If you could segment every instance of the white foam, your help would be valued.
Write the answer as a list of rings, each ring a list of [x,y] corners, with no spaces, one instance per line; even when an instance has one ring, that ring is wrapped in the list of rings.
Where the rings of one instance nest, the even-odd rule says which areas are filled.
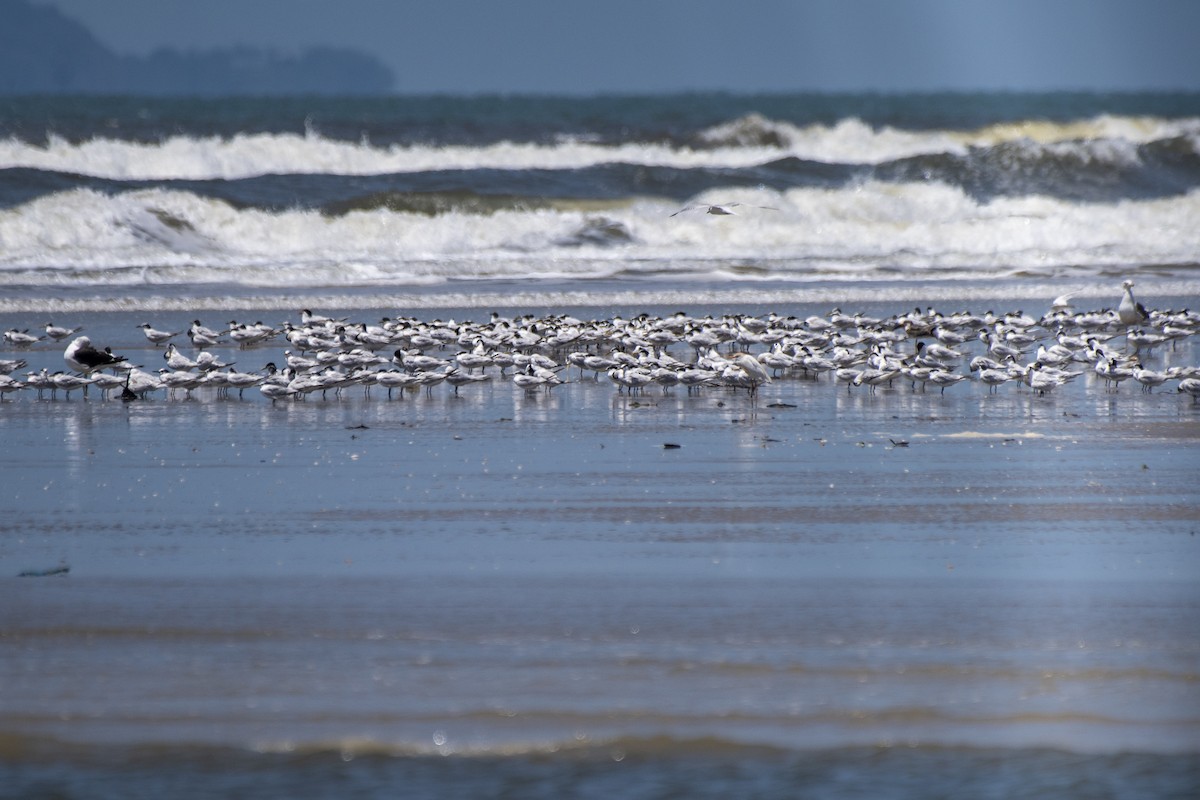
[[[11,137],[0,141],[0,168],[24,167],[123,180],[186,179],[237,179],[269,174],[313,174],[368,175],[463,169],[575,169],[617,163],[684,168],[742,168],[756,166],[788,156],[827,163],[874,164],[923,154],[961,153],[974,146],[990,146],[1011,141],[1024,141],[1042,146],[1108,140],[1133,145],[1176,136],[1189,136],[1200,143],[1200,118],[1168,120],[1154,118],[1104,116],[1071,123],[1029,122],[999,124],[972,131],[939,130],[908,131],[885,126],[876,128],[852,117],[832,125],[795,126],[784,122],[769,122],[779,141],[769,146],[722,146],[700,149],[656,143],[601,144],[569,136],[554,144],[502,142],[480,146],[383,146],[325,138],[317,132],[242,134],[227,138],[176,136],[151,144],[99,137],[77,144],[52,136],[43,147]]]
[[[539,288],[531,283],[519,288],[478,286],[462,291],[375,288],[368,292],[314,286],[296,291],[232,291],[179,289],[160,292],[142,287],[135,293],[121,287],[92,292],[84,296],[66,297],[52,291],[16,296],[0,295],[0,313],[61,316],[74,313],[124,311],[157,311],[164,312],[286,310],[309,307],[331,310],[376,308],[387,309],[513,309],[624,308],[642,311],[652,307],[685,308],[753,305],[775,310],[791,307],[881,304],[893,309],[933,303],[997,303],[1042,298],[1045,303],[1062,291],[1062,282],[1024,280],[1019,282],[914,282],[902,283],[860,281],[796,287],[682,285],[597,289],[593,283],[579,289]],[[1200,280],[1142,279],[1146,296],[1187,298],[1200,295]],[[1120,292],[1112,279],[1077,287],[1076,301],[1093,300],[1096,308],[1112,302]]]
[[[1047,438],[1046,434],[1035,432],[1019,432],[1007,433],[972,431],[964,431],[956,433],[946,434],[941,438],[954,439],[999,439],[1003,440],[1034,439],[1042,439]]]
[[[605,209],[603,216],[627,229],[631,240],[607,245],[580,242],[572,235],[599,215],[582,209],[505,210],[485,215],[450,212],[433,217],[373,208],[330,218],[314,211],[237,209],[221,201],[184,192],[153,189],[111,195],[80,189],[42,197],[25,205],[0,211],[0,286],[79,286],[229,283],[257,286],[427,285],[458,280],[587,280],[621,275],[670,274],[681,280],[800,281],[834,278],[924,280],[931,277],[1002,278],[1016,274],[1085,278],[1150,264],[1161,274],[1194,271],[1200,246],[1200,190],[1179,197],[1105,204],[1082,204],[1046,197],[1002,198],[983,204],[950,185],[871,182],[839,189],[795,189],[782,193],[737,188],[706,193],[699,202],[739,201],[748,205],[738,216],[718,217],[699,213],[670,216],[675,207],[648,199]]]
[[[26,167],[122,180],[189,179],[240,179],[269,174],[312,174],[367,175],[411,173],[444,170],[496,169],[578,169],[602,164],[625,163],[679,167],[745,167],[760,164],[780,156],[779,150],[736,148],[701,151],[656,144],[629,144],[609,146],[571,140],[552,145],[504,142],[483,146],[378,146],[328,139],[316,134],[240,134],[229,139],[174,137],[153,145],[99,137],[76,145],[53,137],[44,148],[11,138],[0,142],[0,167]]]
[[[1078,141],[1121,140],[1136,144],[1182,136],[1195,136],[1200,133],[1200,118],[1165,119],[1151,116],[1118,116],[1106,114],[1087,119],[1065,122],[1055,122],[1043,120],[1031,120],[997,123],[961,135],[964,140],[975,146],[990,146],[1009,141],[1029,141],[1045,145]]]

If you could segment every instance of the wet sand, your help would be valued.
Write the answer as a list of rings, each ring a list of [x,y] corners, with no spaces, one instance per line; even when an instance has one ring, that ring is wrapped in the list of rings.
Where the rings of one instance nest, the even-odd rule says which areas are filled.
[[[612,743],[632,752],[663,736],[692,757],[698,740],[799,751],[878,746],[1046,748],[1075,753],[1145,752],[1168,758],[1169,794],[1195,778],[1185,754],[1200,750],[1200,642],[1193,624],[1200,606],[1200,406],[1170,390],[1144,394],[1128,383],[1112,394],[1089,375],[1047,397],[1010,384],[994,395],[976,383],[920,393],[903,384],[872,393],[799,378],[767,384],[756,399],[724,388],[629,396],[572,370],[571,383],[528,394],[505,380],[388,400],[384,391],[273,405],[260,397],[133,402],[23,398],[0,405],[2,500],[0,520],[0,710],[5,733],[47,741],[234,747],[279,752],[328,747],[340,753],[556,752],[570,742]],[[132,320],[115,315],[88,324],[115,339]],[[70,565],[66,577],[17,578],[20,571]],[[280,348],[231,354],[253,367]],[[29,776],[37,759],[17,758],[14,774]],[[1190,364],[1192,345],[1162,357]]]
[[[1113,393],[1091,372],[1044,397],[1014,383],[991,395],[978,381],[919,392],[903,381],[874,391],[835,385],[830,377],[781,379],[762,387],[757,398],[725,387],[689,394],[683,386],[628,396],[609,380],[566,369],[567,383],[550,391],[523,392],[492,368],[493,380],[452,391],[446,384],[390,399],[381,386],[272,405],[253,389],[225,400],[200,389],[194,399],[156,397],[131,403],[80,396],[38,401],[29,389],[0,407],[4,452],[6,548],[0,555],[0,573],[50,567],[65,559],[79,576],[325,572],[339,564],[387,574],[410,560],[384,565],[383,553],[411,553],[414,537],[427,540],[421,556],[463,561],[462,540],[471,540],[482,564],[493,560],[525,569],[562,549],[553,569],[576,569],[577,547],[592,548],[636,569],[626,546],[732,547],[774,569],[774,547],[793,554],[787,569],[827,574],[823,542],[864,544],[852,560],[838,552],[839,568],[861,575],[923,575],[950,567],[992,575],[1032,569],[1053,576],[1087,574],[1095,565],[1016,562],[1013,542],[1053,530],[1059,536],[1189,535],[1200,517],[1193,481],[1200,466],[1200,406],[1168,384],[1148,395],[1131,379]],[[141,341],[131,314],[112,314],[89,319],[88,333],[153,371],[163,352]],[[249,371],[284,356],[279,342],[255,349],[215,348],[212,353]],[[1187,547],[1154,563],[1114,560],[1108,567],[1135,576],[1160,567],[1178,575]],[[36,367],[61,368],[60,345],[41,344],[21,354]],[[1192,341],[1158,350],[1154,364],[1187,365],[1195,361]],[[280,551],[271,536],[313,540]],[[961,547],[967,541],[987,543],[988,553]],[[345,553],[321,543],[343,540]]]

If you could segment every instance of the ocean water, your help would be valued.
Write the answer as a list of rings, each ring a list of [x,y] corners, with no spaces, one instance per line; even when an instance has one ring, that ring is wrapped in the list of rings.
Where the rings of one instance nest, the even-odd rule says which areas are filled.
[[[504,381],[389,399],[379,388],[274,405],[258,395],[115,401],[24,393],[0,406],[0,797],[954,797],[1193,798],[1200,790],[1199,407],[1170,387],[1148,394],[1087,375],[1048,396],[971,384],[919,393],[906,386],[850,391],[826,380],[776,380],[755,399],[726,390],[625,395],[608,382],[573,378],[552,392],[523,393]],[[195,318],[285,320],[305,306],[372,323],[384,315],[463,320],[567,312],[585,320],[669,313],[827,316],[833,306],[883,317],[921,307],[1039,313],[1068,290],[1081,310],[1115,306],[1127,276],[1151,308],[1194,308],[1200,297],[1200,96],[1186,95],[685,96],[658,98],[419,98],[226,101],[26,98],[0,100],[0,329],[69,324],[152,370],[162,358],[135,326],[178,330]],[[283,356],[280,340],[246,351],[222,345],[212,352],[249,370]],[[1197,365],[1194,335],[1146,356],[1157,368]],[[60,344],[0,351],[37,369],[63,369]],[[683,208],[734,202],[733,216]],[[17,577],[66,564],[69,575]]]
[[[198,100],[8,98],[0,106],[0,310],[46,306],[51,297],[75,301],[68,308],[110,308],[112,302],[170,305],[172,298],[254,297],[247,303],[263,308],[279,293],[303,289],[327,302],[366,289],[425,304],[492,304],[491,294],[609,291],[666,292],[744,289],[759,298],[824,285],[954,281],[977,295],[979,282],[1072,281],[1091,289],[1120,275],[1179,281],[1168,293],[1195,294],[1200,225],[1200,95],[1092,95],[750,96],[697,94],[656,98],[449,98]],[[735,216],[713,216],[689,205],[740,203]]]

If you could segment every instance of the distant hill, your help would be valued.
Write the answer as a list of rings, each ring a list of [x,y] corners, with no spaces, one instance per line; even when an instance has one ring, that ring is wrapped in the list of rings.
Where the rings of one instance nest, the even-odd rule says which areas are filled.
[[[83,93],[216,96],[221,95],[301,94],[377,94],[390,92],[394,85],[394,73],[376,57],[350,49],[327,47],[310,48],[297,54],[284,54],[259,48],[239,46],[197,51],[160,49],[145,57],[117,55],[98,41],[87,28],[50,7],[38,6],[24,0],[0,0],[0,95]]]

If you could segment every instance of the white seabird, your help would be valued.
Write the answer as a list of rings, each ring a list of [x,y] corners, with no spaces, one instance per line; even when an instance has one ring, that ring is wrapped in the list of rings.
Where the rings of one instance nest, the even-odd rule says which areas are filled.
[[[55,341],[59,341],[82,330],[82,326],[71,328],[57,326],[52,323],[45,324],[45,331],[47,336]]]
[[[93,347],[88,336],[80,336],[71,342],[64,353],[64,359],[70,368],[85,375],[99,369],[117,365],[126,361],[126,357],[113,355],[109,350],[101,351]]]
[[[290,398],[298,392],[289,385],[282,385],[271,383],[263,383],[259,385],[259,389],[263,396],[271,400],[273,405],[278,399]]]
[[[1080,290],[1061,294],[1053,300],[1050,306],[1050,312],[1069,312],[1073,310],[1072,300],[1076,295],[1080,294]]]
[[[189,371],[178,370],[174,371],[162,367],[159,371],[160,382],[167,388],[169,396],[173,394],[176,389],[183,389],[187,398],[191,398],[192,390],[200,386],[203,382],[203,376]]]
[[[169,332],[155,329],[148,323],[144,323],[138,326],[143,332],[146,338],[156,346],[166,343],[172,338],[181,334],[183,331]]]
[[[180,353],[175,345],[171,342],[164,353],[164,358],[171,370],[180,371],[190,371],[198,368],[198,363]]]
[[[1133,376],[1136,381],[1142,385],[1142,390],[1148,393],[1152,392],[1154,388],[1160,386],[1168,381],[1173,375],[1168,371],[1157,371],[1144,368],[1139,365],[1132,368]]]
[[[490,380],[490,376],[480,373],[462,372],[453,367],[451,370],[445,373],[445,381],[454,387],[454,393],[457,394],[460,386],[470,383],[484,382]]]
[[[739,353],[731,359],[732,363],[745,374],[751,396],[755,396],[760,385],[764,383],[771,383],[772,379],[766,368],[754,357],[745,353]]]
[[[735,208],[743,207],[758,208],[766,210],[780,210],[776,207],[760,206],[736,202],[715,204],[695,204],[687,206],[669,215],[673,217],[683,213],[699,209],[703,209],[705,214],[716,215],[736,215]]]
[[[1193,399],[1193,403],[1200,401],[1200,378],[1189,377],[1180,381],[1177,388],[1178,392],[1186,393],[1191,395]]]
[[[0,374],[0,397],[7,393],[15,392],[28,387],[26,382],[15,379],[6,374]]]
[[[188,329],[187,333],[194,346],[199,349],[218,345],[224,332],[219,332],[205,326],[204,327],[197,318]]]
[[[1118,316],[1122,324],[1129,326],[1140,324],[1149,319],[1149,313],[1134,297],[1132,291],[1134,284],[1133,280],[1126,280],[1121,284],[1125,292],[1118,308]]]
[[[527,391],[531,391],[535,389],[546,385],[545,377],[528,372],[517,372],[512,377],[513,384],[518,387]]]
[[[70,399],[70,392],[80,388],[84,389],[85,393],[88,386],[95,382],[95,378],[69,374],[69,373],[58,372],[51,376],[52,386],[52,397],[54,392],[61,389],[65,392],[68,400]]]
[[[45,338],[30,334],[26,331],[20,331],[15,328],[5,332],[4,336],[4,340],[8,343],[18,347],[27,347]]]

